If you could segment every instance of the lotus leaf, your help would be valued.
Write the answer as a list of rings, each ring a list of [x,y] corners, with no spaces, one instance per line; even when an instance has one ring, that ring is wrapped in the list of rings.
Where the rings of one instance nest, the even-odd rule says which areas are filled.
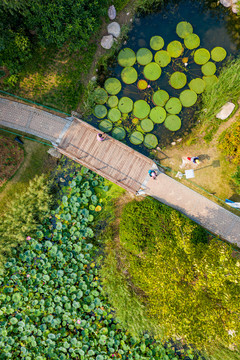
[[[196,50],[194,54],[194,59],[195,63],[199,65],[203,65],[203,64],[207,63],[210,58],[210,54],[208,50],[204,48],[199,48],[201,49]]]
[[[210,61],[208,62],[201,67],[201,70],[204,75],[209,76],[214,75],[216,71],[216,65],[212,62]]]
[[[112,132],[112,137],[120,141],[124,139],[126,135],[126,132],[124,128],[122,127],[115,127]]]
[[[94,109],[94,115],[98,118],[102,118],[106,116],[107,114],[107,108],[103,105],[96,105]]]
[[[117,106],[118,104],[118,97],[116,96],[110,96],[108,99],[107,103],[109,106],[109,107],[113,108]]]
[[[167,47],[167,51],[171,57],[176,58],[177,58],[181,55],[183,51],[183,47],[181,43],[178,41],[173,41],[169,43]]]
[[[130,138],[130,142],[135,145],[138,145],[142,143],[144,139],[144,137],[142,133],[138,131],[134,131],[131,135]]]
[[[152,100],[152,102],[155,104],[153,105],[164,106],[166,102],[167,102],[169,98],[169,94],[164,90],[160,90],[156,91],[153,95]]]
[[[112,122],[116,122],[116,121],[120,120],[121,116],[121,111],[120,113],[119,109],[115,108],[111,108],[113,109],[110,109],[108,113],[108,117]]]
[[[148,86],[148,85],[146,80],[139,80],[137,84],[137,87],[141,90],[145,90]]]
[[[100,88],[95,89],[94,92],[94,101],[98,104],[103,104],[107,101],[108,97],[108,95],[106,91],[102,88],[98,87]]]
[[[115,95],[119,93],[121,89],[121,83],[118,79],[114,78],[109,78],[105,81],[104,86],[106,91],[111,95]]]
[[[170,114],[178,114],[182,109],[182,105],[179,99],[175,97],[173,97],[169,99],[165,106],[166,111]]]
[[[189,34],[188,36],[184,38],[184,43],[186,47],[187,48],[191,50],[197,48],[200,44],[200,39],[198,35],[194,34]]]
[[[215,47],[211,52],[211,56],[212,60],[213,60],[217,62],[223,61],[225,58],[227,54],[226,50],[224,48],[220,47]]]
[[[161,70],[160,66],[156,63],[155,62],[151,62],[144,67],[143,72],[146,79],[153,81],[157,80],[161,75]]]
[[[102,120],[99,125],[100,130],[102,130],[104,132],[108,132],[112,130],[112,126],[113,126],[111,121],[109,120],[105,120],[107,119],[103,120]]]
[[[217,76],[213,75],[209,76],[203,76],[203,79],[206,85],[206,87],[218,82],[218,80]]]
[[[138,76],[137,71],[132,67],[126,67],[122,70],[121,75],[122,81],[126,84],[131,84],[135,82],[137,80]]]
[[[155,106],[157,107],[152,108],[150,112],[150,116],[151,120],[155,123],[161,123],[165,120],[166,116],[166,112],[164,108],[159,106]]]
[[[138,100],[134,103],[133,112],[134,116],[135,116],[140,119],[147,117],[150,111],[150,107],[148,103],[146,101],[142,100]]]
[[[119,101],[118,106],[119,110],[123,113],[128,113],[132,111],[133,107],[133,103],[132,99],[131,99],[127,97],[122,97]]]
[[[151,62],[153,58],[153,54],[152,53],[149,49],[145,48],[142,48],[138,50],[136,55],[137,59],[137,62],[141,65],[146,65]]]
[[[180,100],[183,106],[186,107],[190,107],[194,105],[196,103],[197,99],[197,93],[192,90],[185,90],[181,92],[180,96]]]
[[[147,148],[151,149],[155,148],[158,144],[158,142],[157,137],[153,134],[147,134],[144,139],[144,144]]]
[[[188,22],[184,21],[177,23],[176,31],[177,35],[182,38],[185,38],[193,32],[193,28],[191,24]]]
[[[205,90],[206,85],[204,81],[205,80],[199,79],[201,78],[197,78],[192,80],[191,81],[189,84],[190,89],[194,91],[195,93],[200,94]]]
[[[141,121],[141,127],[144,132],[151,132],[153,130],[154,126],[153,122],[149,119],[144,119],[142,120]]]
[[[118,55],[118,63],[123,67],[130,67],[134,65],[136,61],[136,57],[135,53],[132,49],[128,48],[125,48],[121,50]]]
[[[157,50],[155,51],[162,49],[164,45],[164,41],[162,37],[160,36],[153,36],[150,40],[150,46],[153,50]]]
[[[170,78],[170,84],[173,88],[178,89],[182,88],[186,85],[187,81],[187,78],[185,74],[177,71],[172,74]]]
[[[160,67],[166,67],[171,61],[171,57],[168,52],[164,50],[161,50],[157,52],[154,57],[155,62],[159,64]]]
[[[176,115],[168,115],[164,123],[165,127],[172,131],[176,131],[180,129],[181,125],[181,119]]]

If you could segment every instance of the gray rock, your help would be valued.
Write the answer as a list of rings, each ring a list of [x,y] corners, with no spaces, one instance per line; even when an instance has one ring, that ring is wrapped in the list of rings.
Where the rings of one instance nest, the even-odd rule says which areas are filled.
[[[220,110],[218,114],[215,116],[219,119],[224,120],[228,118],[232,112],[234,110],[235,106],[233,103],[229,102],[227,102]]]
[[[112,35],[117,38],[120,36],[121,29],[119,24],[117,22],[114,22],[110,23],[107,27],[108,33]]]
[[[114,40],[113,36],[111,35],[107,35],[109,36],[103,36],[102,40],[101,41],[101,46],[105,49],[110,49],[112,47]]]
[[[91,79],[92,82],[95,82],[97,79],[96,75],[95,77],[94,75]]]
[[[232,0],[220,0],[220,3],[225,7],[230,7],[232,4]]]
[[[237,4],[233,4],[232,7],[232,12],[236,14],[239,12],[240,12],[239,5]]]
[[[111,5],[108,10],[108,15],[111,21],[112,20],[116,18],[116,10],[114,6],[115,5]]]
[[[49,154],[53,157],[60,159],[62,155],[56,148],[51,148],[48,150],[48,154]]]
[[[176,145],[176,142],[172,142],[171,145],[174,145],[172,146]]]

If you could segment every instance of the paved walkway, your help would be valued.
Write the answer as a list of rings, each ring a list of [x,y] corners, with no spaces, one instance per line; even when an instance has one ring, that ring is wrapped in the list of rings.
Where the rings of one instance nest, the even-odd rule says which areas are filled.
[[[65,132],[71,124],[71,120],[60,117],[39,109],[17,102],[5,99],[0,97],[0,125],[21,131],[30,134],[37,136],[41,138],[49,141],[57,145],[61,140]]]

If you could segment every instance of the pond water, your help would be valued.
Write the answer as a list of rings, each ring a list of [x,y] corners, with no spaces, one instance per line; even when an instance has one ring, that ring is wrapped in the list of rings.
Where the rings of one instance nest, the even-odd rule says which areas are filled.
[[[166,50],[168,44],[172,41],[177,40],[184,44],[184,40],[179,37],[176,33],[176,27],[179,22],[184,21],[191,23],[194,33],[198,35],[200,39],[200,48],[204,48],[210,51],[215,47],[223,47],[227,53],[227,57],[222,62],[215,62],[217,68],[216,75],[218,75],[220,67],[224,65],[230,55],[235,56],[239,53],[239,37],[234,38],[231,26],[239,26],[235,19],[231,25],[231,19],[228,11],[221,5],[217,6],[213,1],[209,2],[214,6],[210,9],[205,1],[195,0],[183,0],[181,1],[170,1],[163,7],[153,14],[141,15],[135,18],[132,29],[128,34],[128,38],[124,43],[122,48],[131,48],[135,53],[141,48],[147,48],[152,51],[153,55],[157,52],[150,48],[150,40],[153,36],[158,35],[164,39],[165,45],[161,50]],[[100,86],[104,87],[104,81],[110,77],[115,77],[121,81],[122,87],[121,91],[117,94],[118,100],[122,97],[130,97],[134,102],[141,99],[146,100],[152,109],[155,106],[152,101],[152,97],[153,93],[160,89],[166,90],[170,96],[179,98],[180,93],[184,90],[189,88],[188,83],[195,78],[202,78],[203,74],[200,66],[195,63],[193,59],[193,50],[185,49],[180,59],[173,59],[166,67],[162,68],[162,73],[159,79],[152,81],[147,80],[149,87],[144,90],[139,90],[137,86],[137,81],[145,78],[143,74],[143,66],[136,63],[132,66],[137,70],[138,76],[138,80],[132,84],[124,84],[121,78],[122,67],[118,63],[116,58],[109,68],[103,82],[100,76],[99,81]],[[158,146],[162,147],[182,137],[187,134],[196,122],[196,111],[202,95],[198,95],[198,100],[196,104],[190,107],[183,107],[181,111],[178,115],[181,119],[181,128],[176,131],[171,131],[164,126],[164,123],[158,124],[154,123],[154,129],[150,132],[156,135],[158,142]],[[141,152],[146,154],[150,151],[143,144],[137,145],[133,145],[129,139],[131,133],[136,130],[141,131],[140,126],[132,122],[133,113],[121,117],[121,119],[113,126],[121,126],[126,130],[127,136],[123,141],[128,145]],[[176,71],[184,72],[187,78],[187,82],[185,86],[178,90],[169,85],[169,79],[171,74]],[[98,127],[101,120],[92,115],[91,121]],[[182,61],[183,57],[189,57],[186,67]],[[145,136],[147,134],[142,131]]]

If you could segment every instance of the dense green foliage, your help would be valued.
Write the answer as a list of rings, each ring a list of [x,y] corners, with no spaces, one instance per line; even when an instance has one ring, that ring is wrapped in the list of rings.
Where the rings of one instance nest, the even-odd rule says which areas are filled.
[[[240,263],[233,258],[231,247],[216,240],[210,240],[207,244],[202,241],[206,239],[200,227],[195,224],[176,211],[156,202],[150,198],[140,202],[129,203],[124,209],[120,226],[120,241],[125,250],[126,259],[124,263],[128,265],[128,275],[135,287],[141,289],[147,297],[142,297],[149,311],[149,315],[158,320],[160,326],[164,329],[166,336],[178,335],[190,343],[206,347],[218,342],[227,345],[240,343],[240,327],[238,319],[240,313],[239,300]],[[149,222],[154,225],[145,229],[145,225]],[[137,239],[139,239],[140,246],[138,246]]]
[[[219,142],[218,147],[222,150],[223,154],[227,157],[228,161],[229,161],[235,164],[240,164],[240,117],[236,122],[220,135],[218,142]]]

